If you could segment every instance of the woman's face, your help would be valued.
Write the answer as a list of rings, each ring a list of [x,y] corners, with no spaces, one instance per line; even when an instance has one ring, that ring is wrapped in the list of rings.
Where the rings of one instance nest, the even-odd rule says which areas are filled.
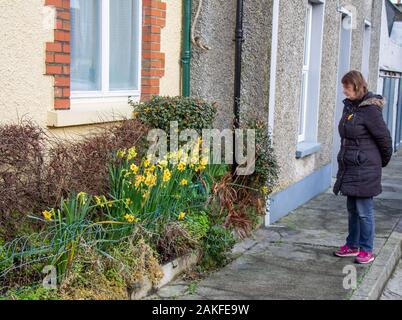
[[[355,100],[359,97],[357,97],[357,93],[354,89],[354,86],[350,84],[343,84],[343,92],[346,97],[351,100]]]

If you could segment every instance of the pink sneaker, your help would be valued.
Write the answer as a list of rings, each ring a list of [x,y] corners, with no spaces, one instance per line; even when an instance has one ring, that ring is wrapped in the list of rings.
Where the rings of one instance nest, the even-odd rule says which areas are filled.
[[[357,257],[356,259],[356,263],[361,264],[367,264],[371,263],[375,260],[375,256],[370,252],[361,251]]]
[[[348,247],[348,245],[347,245],[340,247],[340,249],[334,252],[334,255],[338,257],[357,257],[359,254],[359,249],[353,249]]]

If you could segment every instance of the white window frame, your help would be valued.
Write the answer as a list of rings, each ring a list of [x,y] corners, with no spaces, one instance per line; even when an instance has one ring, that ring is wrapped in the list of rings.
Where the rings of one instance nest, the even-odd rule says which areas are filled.
[[[72,91],[70,96],[72,104],[76,102],[79,103],[81,102],[94,103],[107,100],[122,101],[127,99],[128,97],[139,98],[141,94],[141,83],[142,37],[142,14],[138,14],[139,18],[137,22],[139,33],[137,41],[138,41],[138,73],[137,77],[138,89],[134,90],[130,90],[110,91],[109,84],[110,38],[110,1],[114,0],[97,0],[102,2],[101,7],[101,84],[101,91]],[[142,12],[142,1],[138,1],[137,8],[138,12]]]
[[[365,77],[367,81],[369,77],[370,68],[371,48],[371,37],[372,27],[371,23],[367,20],[365,18],[363,28],[363,33],[362,64],[362,73]]]
[[[304,34],[305,39],[304,44],[304,57],[302,73],[302,82],[301,88],[305,90],[301,94],[300,100],[299,117],[299,129],[298,142],[305,141],[306,137],[307,115],[307,101],[308,95],[309,73],[310,67],[311,45],[312,30],[313,14],[313,7],[311,3],[308,3],[306,9],[305,33]]]

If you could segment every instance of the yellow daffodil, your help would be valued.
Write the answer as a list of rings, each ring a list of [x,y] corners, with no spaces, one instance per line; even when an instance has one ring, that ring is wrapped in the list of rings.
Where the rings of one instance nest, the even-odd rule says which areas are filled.
[[[180,172],[183,172],[186,168],[186,164],[182,162],[180,162],[177,167]]]
[[[200,165],[196,167],[195,171],[198,173],[199,173],[204,170],[205,170],[206,167],[202,165]]]
[[[85,204],[87,200],[87,194],[84,192],[80,192],[79,194],[78,192],[77,199],[79,200],[80,204]]]
[[[141,175],[137,175],[135,179],[135,187],[138,188],[141,184],[141,183],[145,182],[145,177]]]
[[[144,167],[146,168],[150,166],[150,160],[149,159],[145,159],[143,163]]]
[[[127,159],[130,160],[134,159],[137,155],[136,147],[133,147],[128,150],[128,154]]]
[[[139,169],[137,165],[133,164],[130,166],[131,171],[135,174],[137,174],[139,171]]]
[[[180,183],[181,186],[187,186],[188,184],[188,180],[184,179],[182,179]]]
[[[205,156],[201,158],[200,163],[201,166],[206,166],[208,164],[209,160],[209,158]]]
[[[157,177],[155,175],[149,174],[148,174],[145,179],[145,184],[149,187],[154,187],[152,186],[156,185],[156,183]]]
[[[106,202],[104,197],[96,196],[95,197],[96,204],[102,208],[105,206],[105,202]]]
[[[167,170],[164,170],[163,177],[163,182],[167,182],[170,181],[171,177],[171,173],[169,169],[165,169]]]
[[[184,220],[186,215],[186,213],[184,212],[180,212],[178,218],[180,221]]]
[[[54,212],[50,211],[45,210],[42,214],[44,215],[42,216],[46,219],[44,220],[51,221],[52,221],[53,213]]]
[[[166,168],[168,165],[168,161],[166,160],[160,160],[162,161],[158,161],[160,162],[158,163],[161,168]]]
[[[146,175],[151,174],[153,174],[156,168],[156,166],[154,165],[149,166],[147,169],[144,170],[144,171]]]
[[[139,221],[140,220],[133,215],[131,214],[126,214],[124,217],[126,221],[130,223],[134,223]]]
[[[126,154],[126,150],[118,150],[117,153],[117,157],[122,158],[124,158]]]
[[[269,192],[269,190],[267,186],[265,186],[261,188],[261,193],[265,195],[267,195]]]

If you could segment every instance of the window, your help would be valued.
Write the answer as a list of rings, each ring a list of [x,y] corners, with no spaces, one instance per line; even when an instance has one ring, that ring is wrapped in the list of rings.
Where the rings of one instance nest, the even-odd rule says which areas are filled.
[[[362,73],[365,77],[367,80],[369,76],[369,62],[370,58],[371,42],[371,23],[366,20],[365,21],[364,25],[363,42],[362,63]]]
[[[305,140],[306,126],[306,119],[307,115],[306,111],[307,105],[308,87],[308,83],[310,60],[311,41],[312,29],[312,6],[309,2],[306,9],[305,29],[304,38],[304,58],[302,74],[301,87],[301,95],[299,113],[299,142]]]
[[[301,90],[299,106],[298,143],[296,157],[302,158],[320,150],[320,146],[317,142],[318,136],[318,120],[320,97],[320,89],[321,69],[322,51],[324,20],[325,0],[312,0],[307,3],[306,9],[304,37],[304,50],[303,65],[301,73]]]
[[[140,62],[141,56],[140,52],[141,34],[141,0],[71,0],[71,82],[72,98],[88,98],[126,96],[132,96],[139,95],[141,70]]]

